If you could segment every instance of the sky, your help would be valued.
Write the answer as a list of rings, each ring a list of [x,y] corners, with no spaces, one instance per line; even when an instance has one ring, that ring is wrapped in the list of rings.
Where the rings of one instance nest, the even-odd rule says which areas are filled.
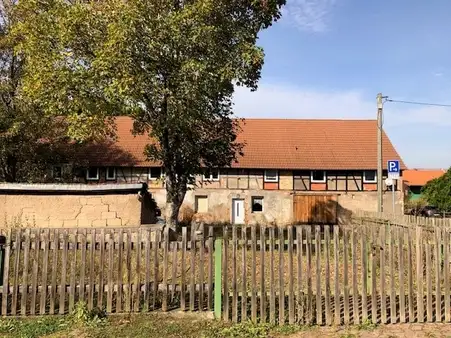
[[[303,118],[376,119],[376,95],[380,92],[389,99],[430,103],[451,104],[451,0],[425,0],[287,0],[282,19],[260,34],[258,44],[264,48],[266,56],[258,91],[254,92],[238,87],[234,98],[236,115],[247,118]],[[447,168],[451,166],[451,107],[425,106],[386,102],[384,106],[384,129],[409,168]]]

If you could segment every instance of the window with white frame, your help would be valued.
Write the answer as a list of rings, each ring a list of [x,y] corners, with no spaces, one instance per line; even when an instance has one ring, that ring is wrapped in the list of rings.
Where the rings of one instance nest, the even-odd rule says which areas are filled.
[[[377,183],[377,174],[375,170],[368,170],[363,172],[363,182],[366,183]]]
[[[116,180],[116,168],[114,167],[107,167],[106,172],[106,179],[109,180]]]
[[[153,167],[149,169],[149,179],[152,180],[156,180],[161,179],[163,175],[162,168],[160,167]]]
[[[62,177],[62,166],[56,165],[58,166],[53,166],[52,171],[52,177],[55,179],[61,179]]]
[[[251,207],[252,213],[264,212],[263,211],[263,197],[258,197],[254,196],[253,198],[252,196],[252,203]]]
[[[86,176],[87,180],[99,180],[99,168],[97,167],[91,167],[87,169]]]
[[[279,178],[278,171],[276,170],[265,170],[264,175],[264,181],[267,182],[278,182]]]
[[[325,183],[326,181],[326,173],[325,171],[315,170],[313,171],[311,171],[311,182],[314,183]]]
[[[217,170],[209,170],[204,173],[203,177],[203,181],[219,181],[219,170],[215,169]]]

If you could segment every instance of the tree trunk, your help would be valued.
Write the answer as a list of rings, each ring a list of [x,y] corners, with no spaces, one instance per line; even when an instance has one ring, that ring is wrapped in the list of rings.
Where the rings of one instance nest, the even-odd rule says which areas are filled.
[[[178,225],[178,220],[179,212],[186,194],[187,188],[186,184],[182,184],[175,179],[174,175],[168,174],[166,177],[166,189],[167,197],[166,195],[165,218],[165,222],[166,226],[175,230]]]

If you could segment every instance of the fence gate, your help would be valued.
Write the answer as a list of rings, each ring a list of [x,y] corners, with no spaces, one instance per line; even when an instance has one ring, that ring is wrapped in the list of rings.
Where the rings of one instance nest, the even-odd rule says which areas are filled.
[[[293,219],[296,224],[337,224],[337,195],[312,195],[294,195],[293,200],[293,213],[294,211]]]

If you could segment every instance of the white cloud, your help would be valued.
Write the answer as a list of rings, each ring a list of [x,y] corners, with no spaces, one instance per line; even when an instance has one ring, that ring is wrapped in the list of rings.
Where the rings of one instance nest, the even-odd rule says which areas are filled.
[[[283,21],[298,28],[303,31],[322,32],[326,31],[328,27],[328,17],[337,0],[287,0],[287,5],[282,9]]]
[[[375,119],[377,110],[376,105],[376,92],[373,99],[364,95],[363,91],[355,90],[344,90],[326,91],[297,87],[292,85],[268,83],[261,83],[258,90],[254,93],[243,87],[237,87],[234,99],[236,114],[241,117],[268,118],[303,118],[358,119]],[[419,125],[428,125],[451,126],[451,109],[443,107],[416,106],[387,102],[384,107],[384,124],[388,126]]]

